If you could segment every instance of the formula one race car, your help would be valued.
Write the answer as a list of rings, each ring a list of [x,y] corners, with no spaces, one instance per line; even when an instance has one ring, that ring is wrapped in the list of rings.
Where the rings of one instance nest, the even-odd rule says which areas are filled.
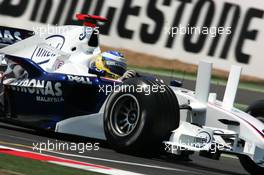
[[[89,60],[100,53],[98,38],[95,22],[107,20],[102,17],[78,14],[78,20],[84,20],[84,26],[62,26],[60,30],[54,30],[53,33],[40,34],[25,30],[4,27],[0,27],[1,33],[6,33],[13,37],[4,37],[1,41],[4,47],[0,51],[2,73],[1,78],[0,97],[1,101],[1,121],[34,128],[52,130],[56,132],[76,135],[105,140],[118,151],[141,154],[159,152],[159,148],[164,147],[166,151],[173,154],[182,155],[190,154],[196,151],[202,156],[218,160],[222,153],[237,155],[245,169],[254,175],[263,174],[264,170],[264,123],[247,113],[233,107],[241,70],[239,66],[232,66],[223,102],[216,100],[216,94],[210,92],[210,84],[212,63],[202,61],[199,66],[195,92],[179,87],[180,83],[172,81],[171,86],[165,85],[163,81],[151,76],[140,76],[123,80],[107,78],[99,71],[89,69]]]

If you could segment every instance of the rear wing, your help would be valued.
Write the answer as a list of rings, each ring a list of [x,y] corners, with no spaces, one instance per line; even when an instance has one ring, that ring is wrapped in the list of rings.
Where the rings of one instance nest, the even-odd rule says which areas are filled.
[[[34,32],[32,31],[21,29],[8,27],[0,26],[0,48],[7,47],[5,46],[11,45],[15,43],[25,39],[34,35]]]

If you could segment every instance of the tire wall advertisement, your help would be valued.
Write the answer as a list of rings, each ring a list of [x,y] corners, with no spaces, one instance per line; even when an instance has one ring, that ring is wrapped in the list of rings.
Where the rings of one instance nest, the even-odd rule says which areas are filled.
[[[110,22],[101,27],[101,44],[112,47],[128,49],[138,52],[155,55],[167,59],[178,59],[184,62],[194,64],[198,64],[199,60],[204,59],[215,63],[213,67],[228,71],[233,64],[243,66],[243,74],[264,79],[263,63],[264,64],[264,0],[157,0],[50,0],[0,0],[0,15],[1,25],[15,27],[21,27],[26,29],[33,30],[35,26],[40,26],[48,24],[55,25],[76,24],[80,24],[75,18],[76,13],[94,14],[109,18]],[[6,33],[0,33],[0,37],[5,37]]]

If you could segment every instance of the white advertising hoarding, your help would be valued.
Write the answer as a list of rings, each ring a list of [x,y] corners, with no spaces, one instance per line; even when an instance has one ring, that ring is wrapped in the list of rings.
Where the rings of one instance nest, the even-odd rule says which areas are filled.
[[[214,62],[214,67],[219,69],[228,70],[232,64],[243,66],[243,74],[264,79],[264,73],[263,69],[264,59],[264,0],[252,0],[248,1],[244,0],[73,0],[69,1],[59,0],[45,0],[41,1],[23,0],[0,0],[0,25],[21,27],[32,30],[35,25],[53,24],[51,25],[77,24],[75,17],[76,13],[96,14],[97,15],[108,17],[110,22],[102,28],[101,44],[112,47],[119,47],[143,53],[155,55],[169,59],[178,59],[187,63],[198,64],[200,59],[204,59]]]

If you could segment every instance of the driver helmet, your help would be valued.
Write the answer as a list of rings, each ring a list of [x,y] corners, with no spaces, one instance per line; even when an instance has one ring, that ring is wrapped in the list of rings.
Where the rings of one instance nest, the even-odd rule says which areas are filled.
[[[126,71],[127,70],[127,66],[126,62],[127,62],[126,58],[124,58],[123,54],[117,51],[105,51],[107,52],[103,52],[101,55],[97,56],[95,63],[96,68],[99,70],[105,71],[106,75],[106,77],[108,77],[116,79],[120,78]]]

